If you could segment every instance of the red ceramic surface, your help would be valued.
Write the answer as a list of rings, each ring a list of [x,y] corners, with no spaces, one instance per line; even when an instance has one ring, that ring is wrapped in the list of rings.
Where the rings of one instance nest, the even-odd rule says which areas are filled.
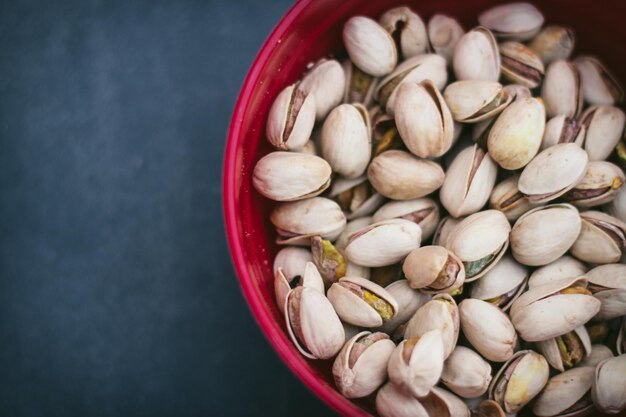
[[[255,317],[271,344],[293,372],[317,395],[344,416],[375,416],[373,397],[353,403],[335,392],[330,371],[331,363],[307,360],[298,353],[286,335],[283,318],[275,306],[272,280],[272,262],[278,247],[274,244],[275,234],[268,219],[273,203],[261,197],[252,187],[251,174],[256,161],[271,150],[264,133],[267,114],[273,100],[280,90],[300,77],[307,64],[325,56],[342,53],[341,30],[344,22],[351,16],[359,14],[377,17],[385,10],[393,6],[408,5],[420,14],[425,21],[436,12],[446,13],[458,18],[467,29],[477,24],[476,17],[478,12],[503,1],[493,0],[440,0],[436,1],[394,0],[385,1],[351,0],[303,0],[296,3],[278,24],[261,49],[248,74],[235,107],[226,145],[223,180],[223,193],[226,228],[231,254],[243,292]],[[626,2],[619,0],[586,1],[582,0],[556,0],[535,2],[545,15],[547,22],[571,26],[575,29],[578,43],[576,53],[595,53],[622,79],[626,69],[626,57],[622,49],[626,38]]]

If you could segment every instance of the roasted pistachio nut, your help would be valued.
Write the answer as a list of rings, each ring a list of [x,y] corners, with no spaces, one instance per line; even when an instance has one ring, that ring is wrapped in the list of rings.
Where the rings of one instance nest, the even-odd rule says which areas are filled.
[[[344,342],[344,328],[333,307],[325,296],[317,290],[312,288],[300,286],[289,291],[284,308],[284,314],[288,333],[297,349],[306,357],[312,359],[328,359],[334,356],[341,348]]]
[[[531,88],[535,88],[541,83],[545,69],[543,62],[537,53],[525,45],[518,42],[510,41],[499,44],[499,48],[501,59],[501,65],[502,75],[511,82],[516,83]]]
[[[511,227],[508,221],[502,212],[495,210],[486,210],[468,216],[457,225],[444,245],[464,263],[466,277],[466,282],[471,282],[481,277],[497,264],[506,251],[509,244],[509,234]]]
[[[360,104],[342,104],[332,110],[324,122],[321,141],[322,155],[335,172],[347,178],[356,178],[365,172],[371,156],[371,130],[369,116],[365,107]]]
[[[344,71],[341,65],[338,61],[334,60],[321,59],[306,73],[298,87],[306,93],[311,93],[315,98],[316,121],[322,121],[330,111],[342,102],[345,89],[345,76]]]
[[[375,157],[370,164],[367,171],[368,178],[373,187],[381,194],[386,197],[397,200],[409,200],[425,196],[437,190],[443,183],[445,175],[440,165],[435,162],[417,157],[407,152],[396,150],[390,150]]]
[[[454,124],[450,112],[441,94],[429,79],[420,83],[406,82],[401,84],[398,88],[394,110],[397,129],[404,143],[412,153],[422,158],[437,157],[441,156],[449,150],[452,145]]]
[[[397,314],[398,306],[396,300],[382,287],[368,280],[357,277],[344,277],[332,285],[328,291],[327,295],[335,310],[339,316],[344,322],[358,326],[369,328],[378,327]]]
[[[519,189],[532,204],[544,203],[556,199],[574,187],[582,180],[585,174],[589,155],[575,143],[565,143],[552,146],[540,152],[522,171],[518,184]]]
[[[598,266],[590,270],[587,274],[589,283],[588,288],[602,304],[596,319],[607,320],[626,315],[626,265],[619,263],[607,264]]]
[[[270,219],[277,231],[277,243],[289,245],[310,245],[310,238],[315,235],[331,241],[335,240],[346,226],[346,218],[338,204],[330,199],[318,197],[308,199],[293,202],[279,203],[270,214]]]
[[[535,270],[531,275],[528,282],[528,286],[531,288],[551,282],[566,278],[574,278],[582,276],[585,276],[588,269],[583,263],[570,256],[563,256],[548,264]]]
[[[617,193],[626,180],[624,172],[616,165],[606,161],[590,161],[587,165],[586,173],[582,180],[562,197],[564,201],[583,208],[596,206],[608,203],[614,199]]]
[[[520,296],[511,306],[510,314],[511,320],[521,338],[529,342],[534,342],[546,340],[565,334],[584,324],[597,314],[600,308],[600,303],[587,288],[587,278],[578,278],[564,279],[531,288]]]
[[[494,186],[489,199],[489,207],[503,212],[507,219],[512,222],[516,220],[522,215],[534,207],[518,189],[519,174],[506,179]]]
[[[462,301],[459,305],[459,310],[461,325],[464,334],[475,349],[483,356],[487,359],[496,362],[503,362],[508,360],[513,354],[517,340],[517,336],[513,325],[506,314],[502,312],[499,308],[485,301],[469,298]]]
[[[407,279],[401,279],[392,283],[385,287],[386,291],[391,294],[398,304],[398,310],[396,315],[381,326],[378,330],[391,334],[402,324],[406,323],[414,314],[417,310],[420,307],[430,300],[430,296],[419,291],[413,290],[409,285]]]
[[[458,340],[460,321],[458,309],[455,301],[449,294],[436,294],[433,299],[422,306],[418,309],[408,323],[405,332],[405,339],[409,339],[416,336],[422,336],[427,332],[436,329],[440,330],[442,335],[444,350],[444,360],[448,357],[454,349]]]
[[[334,246],[343,253],[347,244],[349,236],[353,233],[373,223],[372,217],[367,216],[354,219],[349,221],[344,229],[337,239],[334,242]]]
[[[396,41],[396,47],[404,59],[427,52],[428,46],[428,36],[425,25],[420,16],[408,7],[397,7],[388,10],[382,14],[379,20],[380,25],[391,34],[392,38]]]
[[[361,16],[356,16],[349,19],[345,24],[343,30],[343,43],[352,62],[364,72],[373,76],[378,77],[383,76],[391,72],[395,67],[398,59],[396,47],[390,34],[380,25],[375,21],[367,17]]]
[[[581,116],[581,122],[586,128],[585,143],[584,147],[589,155],[589,160],[604,160],[611,154],[619,142],[622,136],[626,122],[626,116],[622,110],[613,106],[603,105],[599,105],[588,108]]]
[[[445,88],[444,95],[445,100],[455,121],[465,123],[473,123],[483,121],[493,117],[501,112],[512,102],[513,96],[506,93],[502,85],[496,81],[476,80],[455,81]]]
[[[584,326],[580,326],[572,331],[548,340],[537,342],[537,349],[541,352],[552,367],[561,372],[565,370],[579,365],[590,353],[592,349],[590,339],[587,331]]]
[[[438,382],[443,368],[444,358],[444,350],[441,332],[437,329],[433,329],[420,336],[415,336],[400,343],[390,356],[387,369],[390,381],[405,392],[417,397],[424,397]]]
[[[593,404],[591,400],[590,391],[595,374],[595,369],[590,367],[582,367],[569,370],[560,374],[556,375],[549,380],[541,394],[537,398],[533,406],[533,410],[534,414],[540,417],[569,416],[579,416],[588,415],[593,408]]]
[[[374,222],[396,218],[412,221],[421,227],[422,231],[422,241],[430,239],[434,232],[440,219],[440,212],[438,204],[433,200],[429,198],[419,198],[414,200],[402,201],[391,201],[384,204],[374,213],[373,218]]]
[[[321,275],[325,284],[329,286],[340,278],[346,275],[346,269],[347,265],[344,257],[338,249],[329,240],[323,239],[319,236],[315,236],[311,238],[311,250],[314,263]]]
[[[253,184],[256,190],[266,197],[276,201],[290,201],[301,200],[321,194],[330,184],[331,166],[323,159],[315,156],[302,153],[277,151],[267,154],[258,161],[253,172]]]
[[[435,14],[430,19],[428,23],[428,34],[432,50],[445,58],[448,65],[452,64],[452,59],[454,48],[459,39],[464,35],[465,31],[458,21],[452,17],[441,14]]]
[[[495,6],[481,13],[478,17],[479,23],[493,31],[498,38],[505,39],[525,41],[530,39],[538,33],[544,21],[543,15],[534,5],[524,2],[516,2]]]
[[[466,148],[457,155],[447,171],[440,193],[441,203],[452,216],[458,217],[476,213],[486,204],[496,181],[497,173],[497,167],[489,154],[475,144]]]
[[[574,61],[581,75],[584,95],[585,100],[591,104],[606,104],[611,105],[619,103],[623,100],[624,94],[623,88],[619,82],[605,67],[598,59],[590,56],[580,56]]]
[[[433,236],[433,245],[443,246],[449,248],[447,243],[450,236],[451,236],[454,229],[464,218],[455,218],[451,216],[446,216],[438,223],[437,227]]]
[[[489,388],[489,398],[497,402],[503,409],[506,413],[511,414],[518,412],[522,407],[532,400],[535,396],[539,394],[546,384],[549,377],[549,367],[547,362],[543,356],[531,350],[524,350],[516,353],[502,366],[497,374],[493,379]]]
[[[564,115],[570,117],[578,117],[582,109],[583,103],[582,81],[578,69],[573,63],[563,60],[555,60],[547,68],[541,92],[541,95],[545,103],[547,116],[552,117],[559,115]]]
[[[275,275],[279,268],[282,268],[283,274],[289,282],[298,276],[303,276],[307,262],[313,262],[313,258],[311,252],[306,248],[294,246],[287,246],[278,251],[274,259],[273,268],[273,272]]]
[[[347,341],[333,363],[332,371],[335,383],[341,394],[348,398],[360,398],[371,394],[384,383],[387,377],[387,364],[391,355],[395,348],[395,344],[390,340],[388,335],[380,332],[374,333],[366,331],[359,333]]]
[[[532,160],[539,150],[545,130],[545,109],[543,103],[535,98],[520,98],[511,103],[498,117],[489,134],[487,143],[489,153],[495,162],[505,169],[510,170],[516,170],[525,166]]]
[[[533,209],[522,216],[516,221],[511,231],[510,237],[512,254],[518,262],[530,266],[540,266],[549,264],[565,254],[575,243],[581,230],[581,221],[577,209],[569,204],[554,204]]]
[[[379,80],[378,78],[364,72],[347,59],[342,64],[346,79],[345,80],[344,103],[360,103],[367,107],[369,107],[373,99]]]
[[[622,355],[608,359],[598,364],[595,370],[595,377],[592,386],[592,397],[594,405],[599,411],[609,414],[616,414],[626,409],[626,397],[624,394],[626,391],[626,353]]]
[[[613,357],[613,353],[610,348],[604,345],[599,344],[595,344],[591,346],[591,351],[588,356],[581,361],[579,365],[581,367],[590,367],[595,368],[598,364],[606,359]]]
[[[496,265],[479,280],[474,283],[470,290],[470,297],[488,302],[505,311],[509,308],[513,301],[524,291],[529,274],[528,269],[518,263],[509,255],[505,255]]]
[[[542,140],[541,149],[542,150],[560,143],[574,143],[582,147],[585,137],[586,129],[584,125],[576,119],[562,115],[558,115],[550,119],[546,124],[544,135]]]
[[[391,265],[404,259],[411,251],[420,246],[421,238],[421,228],[416,224],[408,220],[400,219],[390,219],[378,222],[357,231],[350,236],[345,251],[345,255],[351,262],[368,267],[377,267]]]
[[[497,81],[500,76],[500,57],[497,42],[492,32],[488,29],[484,27],[477,27],[464,34],[457,42],[453,54],[453,68],[457,80],[478,80]]]
[[[266,128],[266,134],[268,139],[271,144],[279,149],[286,150],[298,150],[303,148],[311,135],[315,121],[316,113],[316,106],[314,94],[304,92],[297,83],[289,86],[282,90],[276,98],[271,107],[269,113]]]
[[[613,216],[597,211],[588,211],[580,214],[582,225],[580,233],[577,239],[571,248],[572,255],[584,262],[599,264],[619,262],[623,254],[626,247],[626,224]]]
[[[575,43],[575,35],[572,29],[561,26],[547,26],[530,41],[529,47],[538,54],[546,65],[555,60],[562,59],[568,59],[573,51]]]
[[[284,311],[284,307],[287,297],[287,295],[292,288],[299,286],[309,287],[317,290],[322,294],[324,294],[324,283],[318,270],[312,262],[307,262],[302,275],[297,275],[289,279],[284,273],[283,269],[280,266],[274,274],[274,291],[279,311]]]
[[[482,396],[487,390],[492,379],[491,370],[491,366],[478,354],[469,348],[462,346],[457,346],[445,362],[441,377],[441,382],[447,387],[455,393],[465,398],[476,398]]]
[[[440,246],[425,246],[414,250],[407,256],[403,264],[403,271],[411,288],[418,289],[426,293],[449,293],[462,286],[465,278],[465,272],[463,264],[459,258],[445,248]]]

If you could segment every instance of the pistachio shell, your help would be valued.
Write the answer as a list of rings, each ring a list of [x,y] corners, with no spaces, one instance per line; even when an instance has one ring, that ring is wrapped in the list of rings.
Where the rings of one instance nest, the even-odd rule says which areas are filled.
[[[472,417],[506,417],[506,415],[499,404],[492,400],[483,400],[478,406],[472,413]]]
[[[367,180],[367,176],[363,175],[353,179],[348,179],[341,177],[335,178],[329,196],[336,199],[344,211],[348,220],[350,220],[370,215],[384,203],[385,199],[383,196],[375,192]]]
[[[532,4],[524,2],[516,2],[495,6],[481,13],[478,17],[479,23],[493,31],[495,35],[502,39],[526,40],[531,39],[534,35],[538,33],[544,21],[544,18],[540,11]]]
[[[476,398],[481,396],[487,391],[490,382],[492,378],[491,373],[491,366],[478,354],[469,348],[461,346],[457,346],[445,362],[441,377],[441,382],[447,387],[457,394],[465,398]]]
[[[553,117],[559,115],[564,115],[570,117],[577,117],[582,109],[583,104],[582,81],[578,69],[573,63],[563,60],[555,60],[547,68],[541,93],[546,109],[546,113],[548,117]]]
[[[519,264],[509,255],[505,255],[498,263],[479,280],[472,285],[470,292],[470,297],[489,302],[506,311],[517,297],[524,291],[527,278],[529,274],[528,269]]]
[[[288,279],[284,273],[283,269],[280,266],[275,273],[274,286],[275,295],[279,311],[284,311],[285,303],[287,299],[287,295],[292,287],[299,286],[312,288],[324,295],[324,282],[318,270],[312,262],[307,262],[301,277],[297,276],[292,279]],[[294,280],[297,280],[294,286]]]
[[[580,214],[582,225],[580,234],[570,250],[572,255],[585,262],[600,264],[618,262],[622,256],[626,243],[626,224],[615,218],[607,214],[597,211],[588,211]]]
[[[595,297],[601,301],[602,305],[596,319],[606,320],[626,315],[626,265],[622,264],[606,264],[595,267],[588,272],[589,285]]]
[[[281,249],[275,256],[273,266],[273,272],[275,275],[279,268],[283,268],[283,273],[287,280],[291,281],[295,277],[299,275],[303,276],[307,262],[312,262],[313,260],[310,250],[300,247],[292,246],[288,246]]]
[[[458,41],[454,49],[453,56],[453,67],[457,80],[477,80],[498,81],[500,74],[500,57],[497,44],[493,33],[485,27],[477,27],[463,35]]]
[[[311,93],[315,98],[316,121],[322,121],[332,109],[341,103],[345,89],[345,76],[344,71],[341,65],[338,61],[334,60],[321,59],[307,72],[298,87],[306,93]]]
[[[402,324],[406,323],[420,307],[430,300],[430,296],[419,291],[413,290],[409,285],[407,279],[401,279],[386,286],[385,289],[398,302],[398,310],[396,315],[381,326],[378,330],[388,333],[392,333]]]
[[[463,264],[460,259],[443,247],[439,246],[426,246],[413,250],[406,258],[403,265],[403,271],[411,288],[420,289],[427,293],[437,293],[444,292],[449,293],[462,286],[465,278],[465,272]]]
[[[380,79],[364,72],[355,65],[348,59],[343,62],[342,66],[346,77],[345,82],[345,88],[343,102],[346,103],[360,103],[367,107],[369,107],[373,99],[379,80]]]
[[[376,77],[383,76],[391,72],[395,67],[398,59],[397,54],[396,47],[392,38],[388,32],[374,20],[363,16],[354,16],[345,23],[343,30],[343,41],[348,54],[352,62],[363,71]]]
[[[542,267],[535,270],[531,275],[528,282],[528,286],[531,288],[551,282],[566,278],[572,278],[584,276],[589,269],[581,262],[569,256],[562,256],[556,260]]]
[[[622,355],[608,359],[597,365],[595,372],[595,378],[592,387],[592,396],[593,402],[597,409],[603,413],[616,414],[625,409],[626,409],[626,397],[624,394],[626,391],[626,353]]]
[[[504,213],[504,214],[509,221],[515,221],[522,215],[534,207],[518,189],[519,174],[506,179],[494,186],[489,201],[489,208],[498,210]]]
[[[558,371],[563,372],[567,366],[569,368],[582,364],[582,359],[589,355],[592,349],[590,339],[587,331],[584,326],[579,326],[571,332],[561,336],[536,343],[538,349],[544,356],[550,365]],[[566,348],[569,356],[564,358],[561,349]]]
[[[392,383],[387,383],[379,390],[376,396],[376,409],[381,417],[429,417],[428,412],[419,399],[403,391]]]
[[[440,330],[443,341],[444,351],[444,360],[450,355],[456,345],[458,338],[460,322],[458,309],[456,303],[452,297],[447,294],[436,294],[433,299],[422,306],[418,309],[408,323],[404,335],[405,339],[409,339],[416,336],[422,336],[427,332],[436,329]]]
[[[433,244],[440,246],[448,247],[448,240],[452,233],[454,229],[464,218],[455,218],[451,216],[446,216],[438,224],[433,237]]]
[[[584,95],[585,100],[591,104],[606,104],[610,105],[621,102],[624,96],[624,92],[623,88],[619,82],[604,66],[598,59],[588,56],[580,56],[574,61],[581,75]]]
[[[547,26],[530,42],[529,47],[535,51],[541,58],[546,65],[555,60],[562,59],[568,59],[573,51],[575,43],[575,36],[573,30],[560,26]]]
[[[374,222],[395,218],[399,218],[412,221],[419,225],[422,230],[422,240],[430,239],[433,234],[440,219],[440,212],[438,204],[433,200],[429,198],[419,198],[414,200],[402,201],[391,201],[384,204],[374,213],[373,218]]]
[[[483,121],[492,117],[500,113],[512,102],[513,96],[505,93],[501,84],[495,81],[475,80],[455,81],[445,88],[444,95],[445,100],[455,121],[466,123],[473,123]]]
[[[606,206],[608,213],[622,221],[626,223],[626,187],[621,187],[617,192],[615,198]]]
[[[574,143],[582,147],[585,138],[586,130],[585,126],[576,119],[562,115],[559,115],[552,118],[547,122],[541,146],[541,150],[542,150],[560,143]]]
[[[613,357],[611,349],[604,345],[598,344],[594,344],[591,348],[589,355],[580,363],[580,367],[590,367],[594,368],[601,362],[606,359]]]
[[[398,7],[387,10],[379,19],[380,25],[391,34],[394,39],[399,39],[396,46],[404,58],[408,58],[426,52],[428,48],[428,36],[426,31],[426,27],[420,16],[408,7]]]
[[[533,406],[533,413],[540,417],[560,416],[565,414],[568,409],[573,406],[585,396],[591,388],[595,373],[595,368],[583,367],[568,370],[551,378],[546,385],[543,391],[538,397]],[[590,400],[589,404],[585,406],[584,411],[588,412],[594,407]]]
[[[510,41],[499,44],[499,49],[501,57],[501,63],[502,75],[511,82],[520,84],[529,88],[535,88],[541,83],[544,72],[544,65],[538,54],[524,44],[517,42]]]
[[[463,400],[446,390],[435,386],[423,401],[426,405],[426,407],[429,411],[429,415],[434,416],[465,417],[470,417],[470,410]]]
[[[463,28],[456,19],[442,14],[434,14],[428,22],[428,34],[431,48],[438,54],[444,57],[448,65],[452,64],[452,59],[454,48],[459,39],[462,37],[465,32]]]
[[[349,236],[353,233],[373,223],[373,218],[367,216],[354,219],[348,222],[345,228],[333,244],[338,249],[343,252],[347,245]]]
[[[295,84],[287,87],[280,92],[271,106],[266,127],[266,134],[270,143],[279,149],[284,150],[301,150],[311,135],[315,121],[316,109],[315,98],[313,94],[307,94]]]
[[[587,165],[586,173],[582,180],[573,188],[564,195],[562,199],[579,207],[592,207],[610,202],[616,195],[618,191],[626,181],[626,177],[623,172],[617,165],[604,161],[590,161]]]
[[[613,106],[599,105],[588,108],[581,116],[581,123],[586,126],[585,149],[589,155],[589,160],[604,160],[611,154],[618,143],[623,133],[626,122],[626,116],[622,110]]]

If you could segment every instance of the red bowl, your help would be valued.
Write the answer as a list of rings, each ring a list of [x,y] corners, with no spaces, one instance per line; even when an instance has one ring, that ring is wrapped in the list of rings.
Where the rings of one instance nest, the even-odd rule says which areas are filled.
[[[223,191],[226,228],[231,254],[243,292],[258,323],[274,348],[289,367],[314,393],[344,416],[369,416],[375,414],[372,397],[355,402],[343,398],[334,388],[329,361],[310,361],[299,354],[287,336],[283,318],[274,302],[272,263],[278,248],[274,242],[275,233],[269,221],[269,212],[275,204],[260,196],[252,187],[252,170],[257,160],[272,150],[265,137],[266,116],[275,97],[281,89],[299,79],[307,64],[325,56],[342,53],[341,31],[344,22],[353,15],[366,15],[376,18],[389,7],[409,4],[425,21],[436,12],[447,13],[459,19],[467,30],[477,24],[476,16],[481,11],[504,0],[440,0],[436,1],[396,0],[377,1],[359,0],[301,0],[292,7],[278,24],[261,49],[247,76],[235,107],[226,145],[223,181]],[[623,43],[626,39],[626,4],[620,0],[593,2],[578,0],[555,0],[539,5],[548,23],[567,25],[575,29],[578,44],[575,53],[592,53],[599,56],[618,76],[626,72],[626,56],[621,53]]]

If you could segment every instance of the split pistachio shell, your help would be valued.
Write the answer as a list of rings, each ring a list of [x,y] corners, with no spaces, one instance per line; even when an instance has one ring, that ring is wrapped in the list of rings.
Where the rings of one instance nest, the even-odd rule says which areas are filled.
[[[428,302],[418,309],[408,323],[405,332],[405,339],[409,339],[416,336],[421,336],[430,330],[437,329],[441,331],[444,349],[444,360],[448,357],[454,349],[458,339],[460,324],[458,308],[453,298],[447,294],[437,294]]]
[[[344,252],[345,248],[347,245],[349,236],[353,233],[373,223],[372,217],[367,216],[354,219],[348,222],[345,228],[339,236],[334,243],[334,246],[342,252]]]
[[[311,93],[315,98],[316,121],[322,121],[330,111],[335,107],[340,104],[343,98],[345,87],[345,76],[344,71],[341,65],[338,61],[334,60],[321,59],[306,73],[298,87],[306,93]]]
[[[390,319],[397,314],[398,305],[395,299],[383,288],[375,283],[365,279],[357,277],[344,277],[330,287],[327,294],[329,300],[342,321],[358,326],[370,328],[381,326],[384,322]]]
[[[344,342],[344,330],[342,324],[329,301],[325,296],[316,289],[301,286],[289,291],[284,309],[287,331],[297,349],[306,357],[312,359],[328,359],[334,356],[341,348]]]
[[[271,152],[258,161],[253,172],[253,184],[256,190],[266,197],[276,201],[290,201],[301,200],[321,194],[330,184],[331,167],[324,159],[311,155],[293,152]]]
[[[618,219],[604,213],[597,211],[588,211],[580,214],[582,222],[582,227],[578,238],[571,248],[572,255],[585,262],[598,264],[619,262],[624,252],[626,244],[626,224]]]
[[[379,267],[393,264],[402,260],[414,249],[420,246],[421,238],[421,228],[416,224],[408,220],[400,219],[390,219],[378,222],[359,230],[351,235],[345,250],[346,257],[356,264],[368,267]]]
[[[396,315],[381,326],[378,330],[388,333],[392,333],[402,324],[406,323],[420,307],[430,300],[430,296],[421,292],[415,290],[410,287],[406,279],[401,279],[386,286],[385,289],[398,303],[398,310]]]
[[[524,2],[516,2],[495,6],[481,13],[478,17],[479,23],[493,31],[495,35],[502,39],[507,39],[524,41],[530,39],[538,33],[544,21],[544,18],[540,11],[532,4]]]
[[[371,155],[371,144],[369,116],[365,107],[359,104],[342,104],[332,110],[324,122],[322,133],[322,154],[336,173],[348,178],[355,178],[363,174],[367,168]]]
[[[626,264],[608,264],[597,266],[588,272],[589,288],[593,293],[595,297],[601,301],[602,305],[596,319],[605,320],[611,319],[626,315]]]
[[[582,109],[583,103],[582,81],[578,69],[573,63],[563,60],[556,60],[549,65],[546,72],[542,89],[541,95],[545,103],[547,116],[552,117],[559,115],[564,115],[570,117],[578,117]]]
[[[428,48],[428,37],[425,25],[420,16],[408,7],[397,7],[388,10],[380,17],[379,22],[381,26],[391,34],[393,38],[398,40],[397,48],[405,59],[426,52]]]
[[[450,293],[463,285],[465,277],[465,272],[463,264],[459,258],[445,248],[440,246],[425,246],[414,250],[407,256],[403,264],[403,271],[411,287],[427,293],[439,293],[443,292]]]
[[[573,51],[575,43],[575,36],[573,30],[562,26],[547,26],[530,42],[529,47],[535,51],[541,58],[546,65],[555,60],[562,59],[568,59]]]
[[[367,171],[369,181],[379,193],[386,197],[398,200],[408,200],[425,196],[437,190],[443,183],[445,175],[440,165],[432,161],[419,158],[407,152],[395,150],[390,150],[375,157],[370,164]]]
[[[455,393],[465,398],[476,398],[482,396],[487,390],[492,379],[491,370],[491,366],[478,354],[469,348],[461,346],[457,346],[445,362],[441,377],[441,382]]]
[[[473,123],[483,121],[495,116],[504,110],[512,101],[513,97],[505,92],[502,85],[496,81],[476,80],[455,81],[446,88],[444,94],[445,100],[455,121],[465,123]]]
[[[453,56],[453,67],[457,80],[478,80],[497,81],[500,76],[500,57],[497,42],[492,32],[485,27],[477,27],[463,35],[458,41],[454,49]]]
[[[520,84],[529,88],[535,88],[541,83],[544,72],[544,65],[538,54],[524,44],[517,42],[510,41],[499,44],[499,49],[501,57],[501,67],[503,76],[511,82]]]
[[[448,65],[452,64],[452,59],[454,48],[459,39],[463,36],[465,32],[463,28],[457,20],[446,15],[440,14],[434,14],[428,22],[428,34],[431,48],[438,54],[442,56],[446,59]]]
[[[270,143],[277,148],[283,150],[298,150],[304,147],[310,136],[315,122],[316,106],[314,95],[303,91],[298,84],[294,84],[287,87],[277,96],[270,109],[266,129],[266,134]]]
[[[448,248],[448,240],[452,233],[454,229],[464,218],[455,218],[451,216],[446,216],[438,223],[437,227],[433,236],[433,245],[443,246]]]
[[[585,149],[589,155],[589,160],[603,160],[609,157],[619,142],[622,136],[626,122],[626,116],[622,110],[613,106],[603,105],[599,105],[588,108],[581,116],[581,123],[586,126]]]
[[[445,243],[447,248],[453,253],[465,264],[466,282],[471,282],[481,277],[497,264],[507,249],[509,241],[510,224],[502,212],[495,210],[486,210],[470,215],[459,223]]]
[[[395,68],[398,58],[395,44],[389,33],[375,21],[369,18],[362,16],[356,16],[349,19],[344,26],[343,31],[343,41],[348,54],[352,62],[364,72],[373,76],[378,77],[383,76],[389,73]]]
[[[518,262],[530,266],[540,266],[549,264],[565,254],[575,243],[581,230],[581,221],[577,209],[569,204],[553,204],[531,210],[518,219],[511,230],[511,247],[513,255]]]
[[[594,344],[591,348],[590,354],[579,363],[580,367],[591,367],[595,368],[598,364],[606,359],[613,357],[613,353],[610,348],[604,345],[598,344]]]
[[[496,180],[497,174],[497,167],[490,155],[475,144],[461,151],[453,161],[446,174],[440,193],[441,203],[453,217],[458,217],[468,215],[479,211],[487,202]]]
[[[578,184],[564,195],[562,199],[579,207],[592,207],[607,203],[614,199],[618,191],[623,185],[626,180],[626,177],[621,169],[616,165],[606,161],[590,161],[587,166],[587,169],[584,177]]]
[[[499,183],[493,188],[489,201],[489,207],[503,212],[507,219],[512,222],[516,220],[522,215],[534,207],[518,189],[519,174],[506,179]]]
[[[505,311],[509,308],[513,301],[524,291],[529,274],[528,270],[524,266],[519,264],[509,255],[505,255],[496,265],[479,280],[472,285],[470,292],[470,297],[485,301],[494,305]]]
[[[306,264],[313,261],[313,257],[309,249],[293,246],[288,246],[281,249],[275,256],[273,266],[273,272],[275,275],[279,268],[282,268],[284,275],[288,281],[291,281],[294,277],[303,275],[305,270]]]
[[[584,277],[588,269],[584,264],[576,259],[569,256],[564,256],[542,267],[535,270],[531,275],[528,282],[528,286],[531,288],[551,282],[566,278]]]
[[[414,200],[402,201],[391,201],[384,204],[374,213],[373,218],[374,222],[396,218],[412,221],[421,227],[422,231],[422,241],[430,239],[434,232],[440,219],[440,212],[438,204],[433,200],[429,198],[419,198]]]
[[[512,99],[518,99],[532,97],[533,95],[528,87],[517,84],[509,84],[504,86],[504,92],[508,95],[512,97]]]
[[[592,350],[591,342],[587,331],[584,326],[580,326],[572,331],[557,337],[543,341],[537,342],[537,348],[544,356],[550,365],[558,371],[562,372],[566,369],[578,366],[589,355]]]
[[[584,125],[576,119],[562,115],[559,115],[552,118],[547,122],[541,146],[541,150],[542,150],[560,143],[574,143],[582,147],[585,137],[586,129]]]
[[[423,334],[403,341],[399,344],[391,355],[388,364],[388,372],[390,381],[405,392],[417,397],[424,397],[438,382],[443,368],[444,358],[443,359],[444,350],[441,332],[437,328]]]
[[[322,277],[325,284],[329,286],[340,278],[346,275],[347,271],[347,266],[343,255],[329,240],[323,239],[319,236],[315,236],[311,238],[311,249],[314,263]]]
[[[506,314],[502,312],[499,308],[487,302],[477,299],[469,298],[462,301],[459,305],[459,310],[461,325],[464,334],[475,349],[483,356],[487,359],[496,362],[503,362],[508,360],[513,354],[517,340],[517,336],[513,325]]]
[[[605,67],[598,59],[588,56],[580,56],[574,61],[580,73],[583,83],[584,99],[591,104],[606,104],[611,105],[622,102],[624,95],[624,90],[618,81]]]
[[[363,175],[353,179],[348,179],[339,177],[334,180],[329,196],[336,199],[346,214],[346,218],[349,220],[370,215],[379,207],[383,204],[385,200],[383,196],[375,192],[367,180],[367,176]]]
[[[435,157],[441,156],[449,150],[452,145],[454,127],[452,117],[442,96],[429,79],[418,84],[413,82],[402,83],[398,88],[394,110],[397,129],[404,143],[412,153],[422,158]]]
[[[522,98],[514,101],[499,115],[488,136],[488,149],[491,156],[503,169],[514,170],[524,167],[532,160],[539,150],[545,130],[545,108],[540,100],[533,98]]]
[[[622,221],[626,223],[626,187],[622,187],[618,190],[614,199],[607,205],[607,209],[608,213]]]
[[[332,241],[336,239],[346,226],[346,219],[339,205],[330,199],[318,197],[299,201],[283,203],[276,206],[270,215],[270,220],[277,230],[278,234],[277,243],[289,245],[310,245],[310,237],[318,235],[325,239]]]
[[[360,103],[367,107],[369,107],[372,102],[379,80],[380,79],[364,72],[356,66],[349,59],[344,61],[342,65],[345,75],[345,88],[343,102],[346,103]]]
[[[501,406],[496,402],[492,400],[482,400],[475,410],[472,411],[472,417],[507,417]]]
[[[275,273],[274,286],[275,295],[279,311],[284,311],[284,307],[287,299],[287,295],[291,289],[297,286],[300,286],[312,288],[324,295],[324,282],[318,270],[312,262],[307,262],[302,275],[298,275],[289,280],[280,266]]]
[[[542,203],[550,201],[564,194],[576,185],[584,177],[588,160],[588,154],[573,142],[564,144],[557,144],[542,151],[531,161],[526,166],[522,172],[518,184],[519,190],[525,195],[531,203]]]
[[[332,369],[335,383],[341,394],[348,398],[359,398],[364,397],[372,393],[385,382],[387,375],[387,364],[391,355],[395,348],[395,344],[390,340],[388,335],[381,333],[373,333],[366,331],[357,334],[346,343],[334,361]]]
[[[601,363],[596,367],[594,380],[592,386],[592,395],[593,403],[599,411],[609,414],[616,414],[625,409],[626,409],[626,397],[624,394],[626,391],[626,353],[622,355],[608,359]]]
[[[541,392],[548,380],[549,376],[549,368],[548,364],[543,356],[531,350],[524,350],[518,352],[509,359],[501,368],[497,374],[493,379],[489,389],[489,397],[499,403],[499,404],[507,414],[512,414],[517,412]]]
[[[590,398],[586,397],[591,388],[595,374],[595,369],[590,367],[583,367],[569,370],[553,377],[549,380],[541,394],[538,397],[533,406],[533,410],[534,414],[540,417],[566,416],[579,416],[586,415],[594,408]]]
[[[522,339],[531,342],[547,340],[567,333],[584,324],[597,314],[600,308],[600,301],[594,298],[586,288],[587,280],[583,277],[556,281],[532,288],[520,296],[512,305],[510,313],[512,323]]]
[[[434,407],[428,408],[431,410],[429,415],[434,416],[465,417],[470,417],[470,410],[463,400],[447,390],[435,386],[427,396],[424,401],[428,404],[430,403],[434,403]]]

